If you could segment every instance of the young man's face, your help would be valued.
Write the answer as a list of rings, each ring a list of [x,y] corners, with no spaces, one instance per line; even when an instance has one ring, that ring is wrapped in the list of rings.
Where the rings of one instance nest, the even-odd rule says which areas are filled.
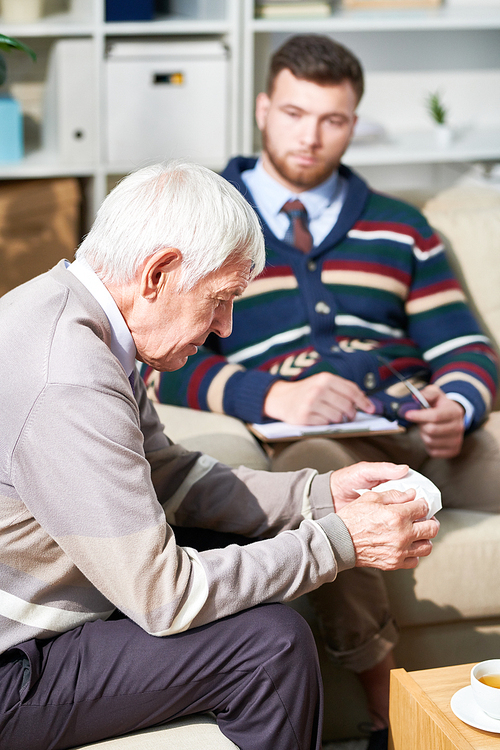
[[[337,85],[320,85],[310,81],[296,78],[288,69],[283,69],[276,77],[273,90],[270,96],[264,93],[258,95],[256,105],[256,120],[263,137],[263,166],[269,174],[292,191],[297,193],[315,187],[325,180],[338,168],[341,159],[351,140],[356,119],[357,96],[350,82],[344,81]]]

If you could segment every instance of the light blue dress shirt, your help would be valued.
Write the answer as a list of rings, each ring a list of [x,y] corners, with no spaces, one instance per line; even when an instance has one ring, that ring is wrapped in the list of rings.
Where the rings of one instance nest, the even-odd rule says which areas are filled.
[[[347,188],[347,181],[336,172],[315,188],[295,194],[272,178],[265,170],[260,158],[253,169],[242,172],[242,178],[249,189],[262,216],[271,230],[279,239],[283,239],[290,224],[289,217],[280,210],[288,200],[299,199],[307,210],[309,229],[313,238],[313,246],[318,246],[331,230],[336,223],[344,202]]]

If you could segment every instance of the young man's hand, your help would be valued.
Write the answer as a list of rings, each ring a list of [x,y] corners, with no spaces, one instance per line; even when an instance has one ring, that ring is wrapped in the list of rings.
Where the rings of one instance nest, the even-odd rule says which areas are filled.
[[[463,442],[465,429],[464,424],[464,408],[458,403],[448,398],[440,388],[434,385],[429,385],[422,389],[422,393],[429,403],[431,408],[427,409],[413,409],[405,413],[405,418],[419,426],[421,438],[429,455],[434,458],[453,458],[460,453]]]
[[[269,418],[294,424],[321,425],[353,420],[357,410],[373,413],[375,408],[372,403],[355,383],[336,375],[326,372],[321,372],[301,380],[293,381],[279,380],[272,385],[267,394],[264,404],[264,413]]]

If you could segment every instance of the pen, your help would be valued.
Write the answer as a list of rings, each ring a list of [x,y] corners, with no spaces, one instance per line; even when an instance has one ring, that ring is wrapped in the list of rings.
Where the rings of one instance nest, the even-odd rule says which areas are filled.
[[[422,407],[427,409],[431,408],[429,403],[416,387],[407,379],[402,376],[392,365],[386,358],[380,355],[377,355],[378,360],[388,368],[392,374],[396,376],[405,386],[410,392],[415,399],[419,402]]]

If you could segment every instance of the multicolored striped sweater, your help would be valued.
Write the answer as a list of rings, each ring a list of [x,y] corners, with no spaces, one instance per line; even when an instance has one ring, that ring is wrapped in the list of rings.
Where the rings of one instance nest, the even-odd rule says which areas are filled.
[[[261,218],[266,242],[267,262],[263,273],[251,283],[242,297],[235,302],[233,332],[226,340],[211,335],[203,348],[179,371],[161,374],[144,366],[142,372],[152,400],[229,414],[247,421],[264,421],[263,405],[268,389],[276,379],[297,380],[325,370],[353,381],[375,399],[381,413],[401,418],[411,397],[385,364],[387,360],[403,375],[420,384],[433,382],[445,392],[463,394],[474,406],[473,430],[487,417],[497,387],[497,363],[493,349],[469,309],[461,287],[451,271],[441,241],[418,210],[403,202],[374,192],[352,171],[341,165],[341,173],[348,181],[347,197],[337,222],[324,241],[307,256],[276,238]],[[256,160],[239,157],[230,162],[223,175],[241,191],[253,206],[253,199],[241,177],[241,171],[252,168]]]

